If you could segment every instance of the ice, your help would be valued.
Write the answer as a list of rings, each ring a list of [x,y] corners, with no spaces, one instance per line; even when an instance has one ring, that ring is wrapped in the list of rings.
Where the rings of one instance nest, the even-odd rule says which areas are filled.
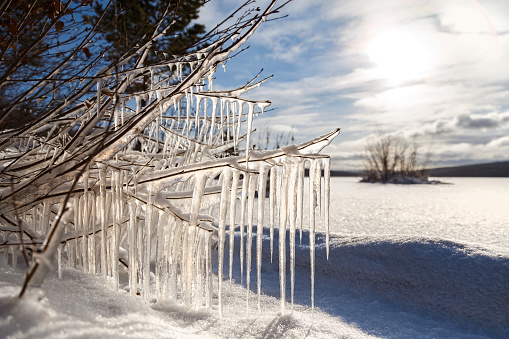
[[[289,202],[288,204],[289,208],[290,228],[290,260],[291,282],[291,298],[292,310],[294,303],[295,272],[295,234],[296,230],[297,208],[297,197],[300,192],[298,190],[297,181],[298,173],[300,166],[298,159],[289,158],[290,164],[288,182],[289,180],[288,191]]]
[[[274,235],[275,217],[275,213],[277,205],[277,196],[276,192],[281,188],[278,183],[279,177],[279,166],[273,166],[270,171],[270,185],[269,202],[270,208],[269,212],[270,234],[270,243],[271,263],[273,258],[273,245]]]
[[[223,274],[224,249],[225,239],[225,229],[226,221],[227,207],[229,196],[229,191],[231,186],[232,176],[232,171],[229,169],[225,169],[222,174],[222,178],[223,182],[222,185],[220,209],[219,224],[218,257],[218,273],[219,285],[218,289],[219,301],[219,310],[220,316],[222,316],[223,308],[222,292]]]
[[[243,280],[244,274],[243,275],[244,265],[244,235],[246,216],[247,200],[249,184],[249,180],[250,173],[243,173],[242,186],[241,201],[240,236],[240,262],[241,280],[241,284],[243,284]]]
[[[310,185],[309,213],[310,225],[309,239],[310,243],[310,263],[311,285],[311,307],[314,308],[314,302],[315,270],[315,238],[317,210],[319,206],[320,181],[321,173],[320,159],[315,159],[311,161],[309,173],[310,177],[309,181]]]
[[[288,180],[282,180],[280,193],[279,206],[279,215],[280,217],[278,234],[279,238],[279,272],[280,294],[280,310],[281,314],[285,315],[286,293],[286,231],[287,219],[288,197]],[[288,168],[287,164],[283,164],[282,176],[285,177],[288,175]]]
[[[262,278],[261,280],[262,257],[262,246],[263,234],[264,218],[265,200],[267,177],[268,168],[264,163],[260,163],[259,167],[258,190],[258,210],[257,215],[258,219],[257,226],[257,240],[256,244],[257,262],[257,282],[258,304],[258,311],[261,312],[261,286]]]
[[[324,176],[324,202],[323,225],[325,225],[326,237],[326,254],[327,260],[329,257],[329,248],[330,244],[329,233],[329,221],[330,199],[330,158],[323,158]]]
[[[251,174],[249,177],[248,200],[247,203],[248,226],[246,244],[246,310],[249,311],[249,304],[250,282],[251,275],[252,255],[252,246],[253,230],[254,212],[255,200],[254,198],[258,176],[255,174]]]
[[[262,288],[264,227],[270,227],[270,253],[272,261],[275,238],[279,239],[279,268],[282,315],[285,309],[286,273],[286,230],[289,224],[291,297],[294,303],[296,227],[303,225],[304,175],[303,159],[322,162],[322,157],[310,151],[331,141],[330,135],[312,142],[272,151],[259,152],[254,147],[252,137],[255,117],[266,110],[271,102],[250,100],[243,95],[267,80],[255,82],[258,76],[237,89],[211,91],[214,75],[220,63],[224,66],[261,23],[274,3],[260,16],[245,17],[245,30],[231,27],[238,38],[226,43],[229,34],[218,34],[203,51],[180,55],[173,60],[147,65],[143,63],[153,42],[148,42],[120,61],[121,71],[113,76],[114,64],[103,69],[103,74],[78,75],[76,91],[46,112],[42,107],[41,117],[10,140],[6,138],[0,146],[0,168],[5,181],[12,179],[14,187],[0,187],[0,223],[5,249],[0,248],[11,261],[12,266],[20,266],[17,257],[20,240],[29,242],[39,269],[34,269],[37,284],[25,279],[25,286],[41,284],[56,252],[59,273],[64,279],[70,267],[92,275],[97,274],[108,283],[113,291],[128,289],[131,297],[140,299],[145,305],[170,303],[190,309],[223,313],[228,307],[223,289],[238,283],[236,267],[240,265],[240,284],[246,283],[246,308],[248,313],[254,250],[256,252],[257,308],[262,311]],[[323,200],[319,191],[315,199],[324,225],[328,225],[329,188],[326,174]],[[19,216],[26,232],[21,239],[17,239],[12,215]],[[229,225],[228,281],[224,278],[227,221]],[[137,91],[136,84],[150,73],[149,90]],[[218,284],[214,291],[213,268],[217,254]],[[19,210],[14,213],[11,200],[14,196]],[[44,240],[47,249],[38,253],[37,248]],[[135,61],[136,69],[129,69],[130,59]],[[50,238],[51,234],[60,234],[58,242]],[[256,245],[252,236],[256,225]],[[273,231],[279,226],[279,238]],[[235,237],[238,224],[240,237]]]
[[[230,211],[229,242],[229,279],[231,283],[232,278],[234,247],[234,234],[236,222],[235,223],[236,212],[237,198],[237,194],[239,183],[240,173],[238,170],[234,170],[233,173],[232,185],[231,194]]]

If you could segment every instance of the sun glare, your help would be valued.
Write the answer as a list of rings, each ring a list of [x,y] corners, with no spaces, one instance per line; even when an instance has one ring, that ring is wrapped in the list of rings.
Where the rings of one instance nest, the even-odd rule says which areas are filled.
[[[368,46],[367,53],[370,59],[375,65],[372,71],[376,77],[386,79],[390,85],[398,85],[408,81],[421,79],[426,76],[433,66],[432,56],[429,48],[417,38],[411,34],[402,30],[400,31],[388,31],[375,36]]]

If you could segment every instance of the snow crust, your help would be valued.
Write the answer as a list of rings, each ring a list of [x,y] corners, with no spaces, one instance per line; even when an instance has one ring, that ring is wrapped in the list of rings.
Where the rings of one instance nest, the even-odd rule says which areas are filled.
[[[168,301],[143,303],[140,296],[129,296],[125,271],[120,273],[120,290],[116,293],[111,282],[106,282],[99,276],[88,275],[72,268],[64,268],[62,280],[54,273],[49,276],[40,290],[31,290],[27,298],[19,300],[15,298],[22,280],[22,269],[15,270],[9,267],[4,256],[0,256],[0,331],[5,337],[26,338],[37,336],[42,338],[131,337],[236,337],[255,338],[264,337],[355,338],[381,337],[390,338],[506,338],[509,334],[509,292],[507,288],[509,277],[509,251],[422,237],[352,236],[330,235],[330,260],[326,260],[325,233],[316,233],[315,309],[311,310],[309,246],[296,244],[295,293],[295,306],[287,305],[286,315],[282,316],[278,309],[279,293],[278,250],[274,254],[274,263],[264,263],[262,270],[262,291],[260,312],[256,303],[251,303],[246,314],[245,291],[240,284],[240,268],[238,260],[234,261],[232,282],[223,281],[224,316],[219,318],[217,296],[214,292],[212,310],[201,309],[189,311],[181,305]],[[270,259],[269,229],[263,229],[263,261]],[[235,259],[239,253],[240,232],[238,227],[235,231]],[[249,296],[253,301],[256,296],[257,284],[252,281]],[[214,262],[214,290],[217,291],[217,262]],[[257,244],[256,225],[253,229],[253,247]],[[308,243],[309,232],[303,231],[303,244]],[[276,229],[274,237],[276,250],[279,238]],[[224,275],[228,274],[229,268],[225,264]]]

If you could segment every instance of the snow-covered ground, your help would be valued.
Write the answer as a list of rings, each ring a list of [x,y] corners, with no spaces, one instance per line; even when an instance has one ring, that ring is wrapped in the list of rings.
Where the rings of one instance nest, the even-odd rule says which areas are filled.
[[[40,291],[32,290],[21,302],[15,298],[21,285],[23,269],[14,270],[7,265],[4,255],[0,255],[0,337],[33,338],[160,337],[295,338],[359,338],[374,337],[399,338],[509,338],[509,252],[501,246],[481,245],[473,242],[444,240],[440,237],[391,233],[375,232],[368,234],[359,230],[359,235],[336,231],[342,227],[335,218],[341,218],[341,209],[332,207],[331,219],[337,222],[330,227],[336,233],[331,238],[330,258],[326,261],[324,234],[317,235],[315,295],[315,310],[311,309],[309,264],[309,249],[305,230],[302,245],[297,247],[295,290],[295,306],[287,305],[286,315],[281,316],[279,309],[279,284],[277,252],[277,235],[274,244],[274,261],[270,263],[268,229],[264,231],[261,312],[257,310],[256,271],[252,270],[248,313],[246,309],[246,289],[241,287],[238,254],[239,233],[236,234],[234,281],[224,283],[224,316],[220,319],[216,307],[211,313],[201,310],[187,311],[181,306],[165,301],[145,305],[139,297],[130,297],[123,283],[118,294],[102,277],[85,274],[70,268],[65,269],[61,281],[54,272],[47,278]],[[287,275],[287,300],[290,299],[290,274]],[[408,189],[390,187],[389,190],[406,190],[409,202]],[[361,189],[377,189],[368,185]],[[226,264],[224,273],[227,277],[228,268]],[[389,195],[383,199],[397,199]],[[434,225],[439,221],[429,219]],[[217,306],[217,294],[213,299]]]

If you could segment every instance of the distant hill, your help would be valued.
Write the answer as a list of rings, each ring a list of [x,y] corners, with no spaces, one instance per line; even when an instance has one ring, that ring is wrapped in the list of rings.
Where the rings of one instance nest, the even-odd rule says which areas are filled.
[[[358,177],[362,176],[362,173],[360,172],[342,171],[340,170],[331,170],[330,173],[331,177]]]
[[[358,177],[362,176],[362,172],[355,172],[339,170],[331,170],[330,173],[331,177]],[[309,169],[306,168],[305,171],[305,176],[308,177],[309,175]],[[323,168],[322,170],[322,176],[323,174]]]
[[[481,164],[468,165],[462,166],[448,167],[434,168],[429,170],[428,172],[431,177],[509,177],[509,161],[502,162],[498,162]]]

